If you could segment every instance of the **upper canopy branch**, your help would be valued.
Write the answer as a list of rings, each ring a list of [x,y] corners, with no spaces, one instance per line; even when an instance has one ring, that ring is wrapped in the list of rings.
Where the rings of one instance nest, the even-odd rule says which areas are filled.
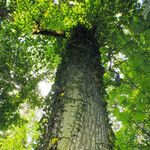
[[[66,35],[64,31],[60,31],[51,29],[46,30],[48,29],[43,29],[42,27],[38,26],[35,28],[33,28],[33,34],[38,34],[51,36],[58,37],[65,37]]]
[[[11,16],[9,15],[11,12],[11,10],[4,9],[0,9],[0,18],[3,19],[9,18]]]

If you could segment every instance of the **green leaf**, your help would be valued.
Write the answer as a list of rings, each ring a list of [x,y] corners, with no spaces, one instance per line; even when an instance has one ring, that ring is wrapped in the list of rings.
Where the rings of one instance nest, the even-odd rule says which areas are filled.
[[[127,112],[123,112],[121,113],[120,113],[118,118],[124,123],[127,124],[129,122],[130,118],[129,114]]]
[[[141,112],[136,112],[136,114],[135,112],[133,116],[135,120],[135,121],[142,122],[144,121],[145,117],[145,113]]]

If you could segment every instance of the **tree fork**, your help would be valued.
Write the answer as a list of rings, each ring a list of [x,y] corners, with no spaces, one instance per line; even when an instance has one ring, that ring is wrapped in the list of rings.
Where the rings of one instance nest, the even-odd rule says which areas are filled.
[[[113,149],[112,136],[112,132],[110,127],[107,113],[106,108],[106,102],[103,101],[104,90],[103,83],[103,69],[100,62],[100,57],[98,43],[94,38],[93,33],[82,25],[79,25],[72,30],[72,34],[67,44],[66,51],[62,59],[62,61],[57,70],[55,82],[53,89],[55,91],[50,101],[51,105],[47,110],[47,114],[50,114],[49,118],[43,138],[39,144],[38,150],[103,150],[109,150]],[[60,91],[62,92],[55,92]]]

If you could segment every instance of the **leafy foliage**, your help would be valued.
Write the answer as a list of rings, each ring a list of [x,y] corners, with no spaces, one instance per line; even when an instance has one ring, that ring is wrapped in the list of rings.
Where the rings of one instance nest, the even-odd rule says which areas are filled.
[[[24,34],[21,34],[15,26],[12,27],[12,24],[4,21],[1,28],[6,30],[1,30],[1,43],[0,60],[1,58],[0,64],[0,68],[1,80],[0,78],[1,86],[1,106],[0,104],[1,112],[1,128],[7,128],[11,124],[17,122],[19,117],[18,110],[19,105],[27,101],[31,103],[32,106],[38,105],[39,107],[42,102],[38,94],[37,87],[37,83],[47,74],[48,76],[49,72],[45,69],[49,66],[49,68],[55,68],[58,61],[59,63],[59,58],[57,54],[55,56],[55,51],[53,51],[53,47],[49,48],[51,44],[56,42],[53,39],[49,44],[48,40],[43,39],[40,37],[36,38],[32,36],[28,36]],[[48,59],[52,63],[46,63]],[[49,57],[49,52],[51,54]]]
[[[0,138],[0,146],[2,150],[16,149],[17,150],[24,150],[28,149],[29,150],[35,147],[36,143],[35,141],[38,137],[38,132],[37,130],[39,126],[37,121],[38,121],[36,117],[35,116],[37,115],[35,115],[38,109],[37,108],[35,112],[33,109],[25,108],[27,109],[21,110],[23,111],[22,115],[24,115],[21,117],[25,117],[29,122],[24,124],[25,125],[19,126],[12,126],[11,129],[10,129],[5,132],[1,133]],[[24,103],[24,107],[26,106]]]
[[[10,14],[11,18],[2,18],[0,29],[0,103],[0,108],[1,112],[0,117],[0,126],[1,130],[5,130],[13,124],[22,126],[21,128],[15,127],[16,131],[20,132],[23,138],[27,129],[24,125],[26,121],[25,117],[21,120],[19,110],[22,103],[27,102],[34,108],[37,106],[42,107],[44,100],[39,94],[37,87],[38,82],[45,78],[49,78],[49,77],[57,66],[64,52],[65,39],[57,39],[54,37],[48,37],[32,35],[32,31],[38,24],[44,29],[51,29],[59,31],[65,31],[68,38],[71,28],[80,22],[90,28],[95,32],[95,37],[99,42],[100,51],[102,56],[102,65],[104,66],[105,70],[104,78],[107,95],[106,99],[108,103],[108,108],[112,114],[116,117],[117,121],[121,121],[122,127],[115,132],[116,136],[116,149],[148,149],[149,143],[148,142],[150,133],[149,128],[149,119],[150,81],[150,59],[150,43],[149,39],[150,35],[150,29],[148,5],[145,0],[144,7],[140,8],[136,0],[129,1],[129,2],[121,0],[112,1],[106,0],[84,0],[66,1],[27,0],[10,0],[9,2],[1,4],[1,8],[11,10]],[[3,140],[3,143],[13,140],[11,137]],[[25,149],[21,147],[21,141],[20,143],[20,149]],[[18,138],[14,135],[14,139]]]

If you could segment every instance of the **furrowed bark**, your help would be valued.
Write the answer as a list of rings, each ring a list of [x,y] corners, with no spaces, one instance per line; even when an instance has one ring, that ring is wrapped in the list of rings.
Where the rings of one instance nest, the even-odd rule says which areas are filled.
[[[52,97],[51,103],[50,110],[48,110],[49,115],[49,119],[43,139],[39,148],[37,149],[44,150],[109,150],[113,149],[111,138],[111,132],[108,120],[106,109],[106,104],[103,100],[103,80],[102,82],[103,74],[103,69],[100,63],[100,56],[97,42],[94,38],[91,32],[82,26],[77,26],[79,27],[74,28],[72,35],[67,45],[66,52],[63,57],[62,61],[58,68],[56,75],[56,78],[54,86],[54,93]]]

